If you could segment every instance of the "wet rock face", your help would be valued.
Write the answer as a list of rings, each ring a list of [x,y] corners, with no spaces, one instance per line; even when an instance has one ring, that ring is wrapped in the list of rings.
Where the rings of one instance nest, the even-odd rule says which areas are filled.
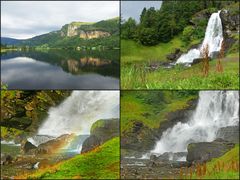
[[[156,131],[153,130],[146,126],[141,122],[137,121],[134,121],[130,130],[127,130],[122,132],[121,141],[121,147],[128,150],[133,150],[139,152],[146,152],[152,149],[153,148],[155,143],[158,138]]]
[[[114,137],[120,136],[119,135],[119,119],[110,119],[108,120],[100,120],[94,123],[91,128],[91,134],[83,143],[81,153],[84,153],[94,149],[95,148],[107,141]]]
[[[201,163],[209,161],[213,158],[216,158],[221,156],[234,147],[234,143],[231,143],[227,141],[225,141],[221,139],[218,139],[212,142],[204,142],[194,143],[190,143],[187,148],[188,152],[187,157],[187,161],[191,163]]]
[[[239,143],[239,126],[227,126],[229,127],[224,127],[219,129],[216,136],[218,137],[216,138],[220,138],[226,141],[228,141],[234,143]]]
[[[220,16],[222,21],[224,34],[228,36],[230,36],[233,31],[239,31],[239,23],[240,19],[239,18],[239,13],[237,13],[233,12],[233,10],[229,8],[230,9],[225,9],[221,11]]]

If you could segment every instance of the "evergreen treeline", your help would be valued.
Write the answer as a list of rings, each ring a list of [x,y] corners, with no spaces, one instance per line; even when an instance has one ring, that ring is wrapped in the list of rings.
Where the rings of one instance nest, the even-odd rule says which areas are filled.
[[[184,34],[187,38],[183,37],[183,40],[187,41],[190,34],[194,31],[189,25],[191,25],[190,21],[193,15],[200,11],[204,9],[209,9],[210,11],[214,11],[221,8],[224,5],[232,1],[201,0],[197,1],[164,1],[160,10],[156,10],[156,9],[152,7],[148,9],[144,8],[141,14],[139,24],[134,19],[130,18],[122,23],[121,28],[121,35],[122,39],[131,39],[139,42],[144,45],[150,46],[155,45],[161,42],[168,42],[176,35],[184,31]],[[201,28],[196,29],[197,38],[201,38],[205,32],[205,28]],[[201,26],[206,26],[207,22],[203,22]]]

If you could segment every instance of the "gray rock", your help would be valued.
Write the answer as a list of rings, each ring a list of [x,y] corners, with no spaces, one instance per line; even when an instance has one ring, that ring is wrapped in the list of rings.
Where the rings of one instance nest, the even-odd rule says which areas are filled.
[[[227,141],[225,141],[221,139],[218,139],[212,142],[204,142],[194,143],[190,143],[187,148],[188,152],[187,157],[187,161],[191,163],[195,162],[200,163],[206,162],[211,160],[212,158],[216,158],[221,156],[234,147],[234,144]]]
[[[91,134],[83,143],[81,153],[84,153],[89,151],[93,149],[102,144],[111,138],[119,136],[119,119],[110,119],[106,120],[100,120],[94,123],[91,128]]]
[[[28,141],[26,141],[22,148],[24,153],[28,153],[33,150],[37,149],[37,147],[30,142]]]
[[[167,59],[171,61],[175,61],[181,56],[183,52],[178,48],[174,50],[176,51],[172,53],[171,53],[166,56]]]
[[[217,138],[220,138],[226,141],[227,141],[237,144],[235,143],[239,143],[239,126],[227,126],[229,127],[224,127],[219,129],[217,132]]]

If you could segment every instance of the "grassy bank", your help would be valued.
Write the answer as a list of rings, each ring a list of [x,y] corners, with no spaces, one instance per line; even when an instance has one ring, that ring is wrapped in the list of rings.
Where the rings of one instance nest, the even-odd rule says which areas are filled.
[[[206,77],[203,76],[202,69],[202,63],[193,66],[189,68],[184,67],[180,66],[176,66],[171,69],[166,69],[160,68],[154,71],[147,69],[148,63],[147,61],[139,63],[128,63],[122,64],[121,71],[121,88],[126,89],[197,89],[239,89],[239,53],[231,53],[226,56],[222,61],[224,72],[222,73],[216,72],[216,59],[210,62],[209,71],[209,75]]]
[[[40,169],[35,173],[31,175],[24,175],[16,178],[26,178],[35,179],[39,178],[44,179],[119,179],[119,163],[120,159],[119,152],[119,138],[113,138],[94,150],[90,152],[84,154],[78,155],[70,159],[59,163],[53,167],[49,167],[45,169]]]
[[[211,161],[202,166],[199,166],[197,169],[197,173],[194,173],[192,177],[194,179],[239,179],[239,144],[237,144],[234,148],[229,151],[222,156],[221,157],[212,159]]]
[[[149,46],[144,46],[140,44],[130,40],[121,40],[121,62],[122,66],[125,66],[125,64],[134,63],[144,62],[161,61],[166,61],[166,55],[170,53],[175,51],[175,48],[181,48],[181,50],[186,51],[190,47],[195,44],[199,44],[201,40],[200,39],[192,42],[186,46],[185,45],[181,40],[180,37],[175,37],[168,43],[161,43],[155,46],[147,47]]]
[[[132,122],[136,120],[142,123],[152,129],[159,128],[161,122],[165,121],[168,113],[181,109],[183,109],[189,106],[188,102],[193,99],[197,98],[197,91],[186,92],[185,95],[183,90],[182,92],[172,91],[123,91],[121,95],[121,132],[132,127]]]

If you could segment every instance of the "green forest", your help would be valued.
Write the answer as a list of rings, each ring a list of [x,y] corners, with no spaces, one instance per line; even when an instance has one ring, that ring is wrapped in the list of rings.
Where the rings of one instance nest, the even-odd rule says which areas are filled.
[[[139,22],[132,18],[121,20],[121,87],[125,89],[135,88],[136,89],[156,89],[160,88],[167,89],[208,89],[217,88],[222,89],[226,88],[235,89],[239,86],[238,82],[239,78],[238,72],[239,60],[238,62],[239,46],[238,26],[231,24],[230,21],[237,23],[237,17],[239,14],[239,2],[233,1],[214,1],[164,1],[160,9],[150,8],[144,8],[141,13]],[[203,64],[199,63],[195,64],[191,68],[187,68],[179,64],[168,69],[163,68],[177,60],[169,59],[172,55],[176,55],[176,52],[186,53],[190,49],[199,45],[203,40],[210,15],[219,10],[227,10],[228,14],[228,19],[221,15],[223,26],[223,33],[225,45],[222,57],[215,57],[209,62],[208,67],[209,71],[206,77],[202,72]],[[219,74],[216,65],[220,60],[224,71]]]

